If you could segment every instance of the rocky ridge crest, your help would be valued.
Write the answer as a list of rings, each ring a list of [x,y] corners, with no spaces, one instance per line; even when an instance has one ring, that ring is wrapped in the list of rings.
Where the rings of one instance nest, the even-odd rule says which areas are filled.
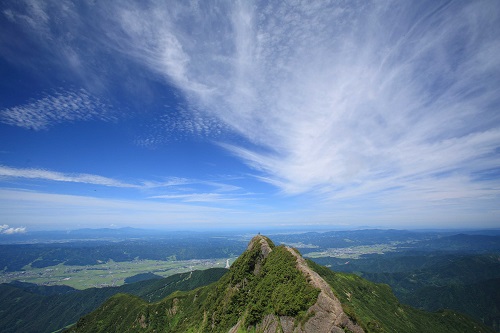
[[[326,281],[317,273],[312,270],[302,256],[293,248],[285,246],[286,250],[295,257],[296,263],[296,267],[304,276],[309,284],[315,288],[320,290],[316,303],[307,310],[307,321],[297,325],[296,318],[288,316],[278,316],[270,314],[265,316],[261,322],[256,325],[256,332],[269,333],[281,332],[286,333],[312,333],[319,332],[344,333],[346,329],[354,333],[364,333],[363,329],[351,320],[343,310],[340,302]],[[258,275],[264,259],[267,258],[272,251],[272,247],[269,243],[269,239],[265,236],[257,235],[249,243],[246,251],[250,251],[259,246],[261,254],[255,265],[254,274]],[[243,323],[241,318],[237,324],[230,329],[228,333],[236,333],[241,327]]]

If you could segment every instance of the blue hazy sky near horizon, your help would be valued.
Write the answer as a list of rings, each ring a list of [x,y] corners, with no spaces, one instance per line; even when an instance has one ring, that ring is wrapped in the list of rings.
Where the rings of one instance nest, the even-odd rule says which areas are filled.
[[[0,3],[0,233],[10,234],[32,230],[124,226],[172,229],[274,227],[316,227],[483,228],[500,227],[500,7],[499,1],[315,1],[295,2],[237,1],[111,1],[21,0]]]

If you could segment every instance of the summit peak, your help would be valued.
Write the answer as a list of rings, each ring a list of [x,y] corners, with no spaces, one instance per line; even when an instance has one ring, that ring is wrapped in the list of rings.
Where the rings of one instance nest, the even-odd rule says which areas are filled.
[[[247,247],[247,251],[251,251],[258,248],[264,258],[266,258],[275,246],[273,242],[267,237],[260,234],[258,234],[251,239]]]

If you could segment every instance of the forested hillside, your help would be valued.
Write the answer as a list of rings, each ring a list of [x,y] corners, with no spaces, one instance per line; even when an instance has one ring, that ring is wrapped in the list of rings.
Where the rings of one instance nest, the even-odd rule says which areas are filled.
[[[174,275],[168,278],[143,281],[124,285],[120,287],[92,288],[80,291],[64,286],[39,286],[31,284],[0,284],[0,331],[4,333],[25,332],[42,333],[55,331],[75,322],[82,316],[94,310],[109,298],[118,293],[125,293],[139,297],[148,302],[154,302],[160,300],[177,290],[190,290],[216,281],[228,270],[217,268],[200,271],[196,271]]]

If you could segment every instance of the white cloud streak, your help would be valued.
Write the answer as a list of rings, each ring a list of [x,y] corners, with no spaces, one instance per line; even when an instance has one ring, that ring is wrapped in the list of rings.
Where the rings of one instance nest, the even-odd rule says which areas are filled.
[[[92,96],[86,91],[82,89],[75,91],[62,91],[39,99],[23,105],[11,107],[0,111],[0,122],[8,125],[37,130],[45,130],[57,124],[65,122],[90,121],[93,120],[108,121],[112,121],[116,120],[108,106],[97,98]]]
[[[0,206],[2,211],[1,215],[3,220],[8,220],[14,223],[21,221],[27,222],[34,228],[50,225],[61,227],[74,227],[80,224],[87,226],[97,226],[112,223],[119,225],[166,226],[181,226],[188,222],[198,224],[213,223],[218,217],[222,220],[225,210],[207,207],[199,207],[191,205],[167,204],[141,200],[126,200],[104,199],[85,196],[54,194],[40,192],[10,189],[0,189]]]
[[[379,1],[375,2],[356,1],[341,3],[333,1],[293,3],[230,2],[211,6],[204,4],[154,3],[151,7],[123,6],[119,11],[119,22],[124,32],[123,51],[155,72],[162,75],[184,92],[193,106],[215,116],[251,143],[247,145],[221,144],[261,173],[260,178],[277,186],[290,195],[313,191],[334,199],[352,195],[360,196],[396,187],[403,193],[419,194],[418,189],[444,177],[472,197],[477,193],[473,173],[500,167],[500,157],[496,151],[500,145],[500,77],[499,4],[493,0],[461,3]],[[449,189],[441,189],[439,199],[455,197]],[[498,195],[498,188],[493,185],[488,195]]]
[[[222,201],[229,201],[236,200],[233,198],[226,198],[219,193],[194,193],[190,194],[173,194],[153,196],[149,198],[154,199],[180,200],[184,202],[215,202],[219,203]]]
[[[0,178],[16,178],[35,179],[40,180],[62,182],[91,184],[111,187],[126,188],[138,188],[142,186],[122,182],[118,180],[93,174],[68,174],[55,171],[29,168],[14,168],[0,165]]]
[[[126,182],[116,179],[93,174],[71,173],[65,173],[48,170],[29,168],[16,168],[0,165],[0,181],[16,179],[25,179],[37,181],[52,182],[58,182],[95,185],[116,188],[128,189],[133,189],[148,193],[155,192],[162,193],[157,195],[150,195],[149,199],[167,199],[178,202],[196,202],[215,203],[234,202],[240,200],[243,195],[248,197],[249,193],[242,193],[242,188],[238,186],[217,181],[200,180],[174,177],[166,180],[160,181],[143,180],[132,182]],[[211,191],[200,193],[195,191],[199,190]]]
[[[130,226],[159,228],[168,227],[183,230],[202,227],[209,228],[234,227],[237,220],[237,226],[255,227],[256,220],[264,226],[268,223],[276,223],[283,216],[275,216],[274,212],[252,210],[252,214],[239,209],[210,207],[188,203],[184,204],[159,202],[151,200],[129,200],[107,199],[86,196],[53,194],[34,191],[11,189],[0,189],[0,218],[12,224],[22,222],[29,225],[30,229],[42,229],[48,226],[61,228],[96,227],[112,223],[118,226]],[[294,218],[298,218],[298,214],[294,213]]]

